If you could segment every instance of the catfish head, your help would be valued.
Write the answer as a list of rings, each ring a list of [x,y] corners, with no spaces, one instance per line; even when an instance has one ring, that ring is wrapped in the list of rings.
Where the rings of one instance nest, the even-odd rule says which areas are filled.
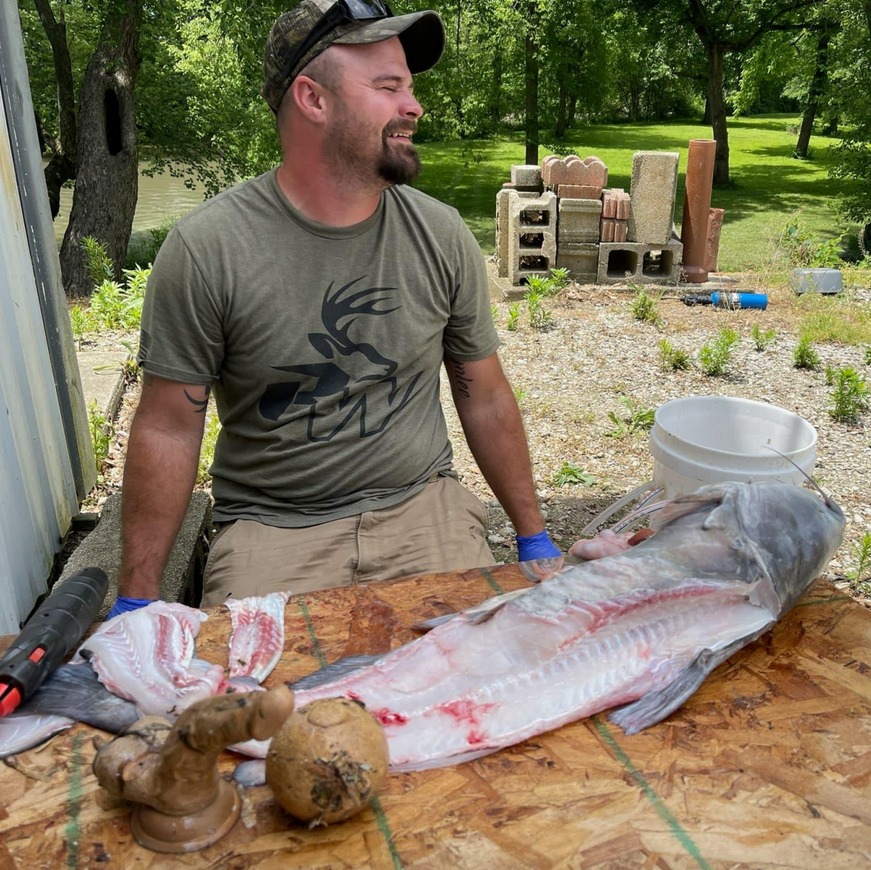
[[[817,576],[821,574],[842,542],[846,519],[839,505],[819,489],[817,493],[795,485],[773,482],[747,483],[725,482],[702,487],[691,494],[679,497],[666,504],[657,520],[664,526],[651,541],[669,531],[675,532],[691,523],[699,523],[697,541],[701,550],[711,544],[711,561],[716,559],[725,570],[722,546],[727,545],[733,557],[741,553],[741,558],[729,561],[736,570],[733,579],[756,585],[749,597],[769,609],[777,619],[792,607]]]

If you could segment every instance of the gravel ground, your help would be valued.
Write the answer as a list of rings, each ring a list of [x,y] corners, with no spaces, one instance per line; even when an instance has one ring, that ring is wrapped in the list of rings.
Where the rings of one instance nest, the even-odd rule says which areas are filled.
[[[853,367],[868,378],[871,373],[862,347],[828,344],[815,346],[823,364],[816,372],[793,367],[799,311],[790,290],[770,291],[768,310],[728,311],[682,304],[678,294],[666,293],[656,306],[662,320],[656,326],[634,319],[630,306],[635,292],[628,288],[573,286],[545,302],[552,321],[546,330],[532,330],[522,302],[516,330],[507,329],[512,301],[494,301],[493,310],[502,341],[501,356],[504,369],[516,392],[526,426],[537,487],[552,536],[565,549],[578,538],[580,530],[602,509],[652,477],[653,467],[646,429],[619,435],[609,413],[626,422],[631,410],[651,410],[668,400],[693,395],[726,395],[768,402],[804,417],[818,432],[815,478],[844,508],[849,521],[844,543],[830,565],[828,576],[847,589],[846,579],[857,566],[855,547],[864,534],[871,532],[871,434],[867,428],[870,412],[857,424],[836,423],[829,415],[830,389],[825,382],[824,366]],[[490,542],[498,561],[515,560],[512,528],[472,459],[446,392],[446,406],[459,479],[489,506]],[[725,376],[707,377],[696,364],[688,371],[664,371],[660,361],[659,341],[665,338],[696,360],[699,348],[726,325],[741,336]],[[120,488],[127,431],[139,394],[135,383],[126,391],[102,481],[83,509],[97,510],[108,495]],[[557,485],[556,476],[565,462],[590,476],[589,483]],[[777,331],[775,340],[764,351],[757,351],[750,333],[754,325]],[[848,288],[838,301],[867,305],[871,300],[868,289]],[[130,336],[105,336],[97,344],[119,343]],[[759,291],[746,278],[740,288]]]

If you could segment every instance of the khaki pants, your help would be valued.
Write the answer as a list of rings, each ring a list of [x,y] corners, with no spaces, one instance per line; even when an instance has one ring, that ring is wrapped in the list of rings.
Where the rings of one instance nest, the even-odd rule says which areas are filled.
[[[204,576],[203,607],[220,605],[228,596],[239,598],[282,590],[299,593],[417,574],[476,568],[495,563],[486,541],[487,513],[480,501],[453,478],[440,477],[428,483],[424,490],[397,506],[313,526],[285,529],[243,519],[221,528],[212,545]]]

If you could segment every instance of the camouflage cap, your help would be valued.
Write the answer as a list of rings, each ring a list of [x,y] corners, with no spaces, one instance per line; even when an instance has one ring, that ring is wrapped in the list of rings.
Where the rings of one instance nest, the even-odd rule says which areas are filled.
[[[294,54],[325,13],[335,4],[336,0],[303,0],[293,9],[284,13],[275,21],[266,43],[264,62],[264,82],[260,93],[273,111],[277,112],[283,96],[294,79],[307,64],[332,44],[359,44],[374,43],[398,36],[404,48],[410,72],[414,74],[430,69],[439,61],[445,45],[444,27],[440,16],[435,11],[424,11],[403,15],[343,23],[330,30],[291,66]]]

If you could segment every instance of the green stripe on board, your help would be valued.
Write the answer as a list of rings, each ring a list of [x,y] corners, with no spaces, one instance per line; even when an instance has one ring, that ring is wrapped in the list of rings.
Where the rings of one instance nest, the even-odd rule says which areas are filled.
[[[377,796],[371,800],[371,805],[375,813],[378,828],[385,840],[390,855],[394,870],[401,870],[404,866],[394,843],[394,838],[387,819],[379,800]]]
[[[403,866],[400,856],[394,845],[394,838],[387,819],[379,800],[376,796],[370,803],[375,813],[377,826],[384,839],[395,870],[402,870]],[[313,652],[322,667],[325,667],[328,663],[321,647],[311,616],[304,598],[300,597],[296,600],[305,622],[309,639],[312,645]]]
[[[672,833],[678,841],[699,866],[705,870],[711,870],[691,837],[642,775],[616,741],[607,726],[599,716],[592,716],[592,720],[599,735],[602,739],[613,752],[616,758],[641,789],[659,815],[667,824]]]
[[[306,626],[308,635],[313,647],[313,651],[321,667],[325,667],[328,663],[326,658],[321,648],[305,599],[301,597],[296,599],[297,604],[303,616]]]
[[[67,800],[68,806],[68,818],[64,832],[66,847],[66,865],[69,870],[73,870],[79,866],[79,846],[81,834],[80,819],[80,814],[83,795],[82,778],[82,767],[80,750],[81,738],[80,733],[73,733],[72,738],[72,748],[70,762],[71,769]]]
[[[505,590],[504,589],[493,576],[488,569],[483,567],[479,569],[487,581],[488,585],[498,594],[503,594]]]

